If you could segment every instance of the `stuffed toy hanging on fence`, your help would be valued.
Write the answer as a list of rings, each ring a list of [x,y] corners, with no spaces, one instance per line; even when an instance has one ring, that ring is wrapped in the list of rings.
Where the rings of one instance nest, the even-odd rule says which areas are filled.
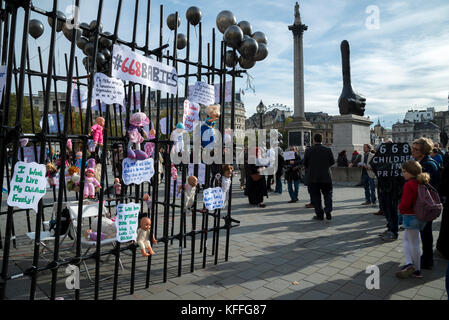
[[[217,105],[213,105],[209,106],[206,108],[206,112],[208,116],[205,121],[201,126],[201,135],[202,147],[205,148],[212,149],[214,146],[214,134],[213,129],[215,125],[217,120],[220,116],[220,106],[218,103]]]
[[[148,138],[146,133],[142,128],[150,122],[147,116],[142,112],[139,112],[132,114],[129,121],[128,136],[129,139],[127,157],[131,159],[140,160],[144,160],[148,158],[148,156],[145,152],[141,150],[140,144],[145,140],[142,134],[147,138]],[[137,145],[134,152],[131,147],[133,144]]]
[[[171,167],[171,176],[173,180],[177,180],[178,174],[177,170],[174,164],[172,162]]]
[[[185,130],[184,126],[182,123],[178,123],[175,130],[173,130],[170,136],[170,140],[174,142],[173,148],[174,152],[178,153],[182,152],[184,148],[183,135],[183,134]]]

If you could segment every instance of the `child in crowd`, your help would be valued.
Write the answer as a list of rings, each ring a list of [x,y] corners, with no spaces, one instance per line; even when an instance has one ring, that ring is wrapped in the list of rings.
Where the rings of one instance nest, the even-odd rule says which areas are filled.
[[[397,277],[402,278],[407,278],[410,276],[417,278],[422,278],[421,271],[420,254],[421,256],[420,247],[419,232],[423,229],[426,223],[417,219],[414,208],[418,195],[418,184],[428,184],[430,181],[430,177],[428,173],[423,173],[421,165],[416,160],[410,160],[402,165],[402,172],[406,183],[404,184],[402,197],[399,206],[399,211],[403,218],[403,225],[404,229],[403,240],[403,246],[406,262],[396,274]]]

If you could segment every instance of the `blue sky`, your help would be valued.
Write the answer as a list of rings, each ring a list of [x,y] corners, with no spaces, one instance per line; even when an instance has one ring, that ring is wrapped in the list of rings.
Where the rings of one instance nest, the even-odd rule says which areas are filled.
[[[340,42],[345,39],[350,42],[352,79],[353,89],[367,98],[366,115],[377,122],[378,117],[387,128],[403,117],[408,109],[434,106],[438,110],[447,110],[449,86],[449,2],[445,0],[307,0],[299,1],[302,21],[310,28],[304,33],[305,111],[322,111],[334,115],[339,114],[337,102],[342,88]],[[164,43],[168,42],[172,46],[173,36],[165,25],[165,16],[178,10],[182,20],[179,32],[186,33],[185,11],[192,5],[199,7],[203,14],[203,60],[205,56],[207,43],[212,39],[212,32],[217,14],[222,10],[231,10],[239,21],[246,20],[251,23],[254,31],[262,31],[267,35],[269,55],[265,60],[257,63],[249,72],[255,91],[247,90],[244,99],[248,117],[254,112],[261,98],[266,105],[281,103],[293,108],[293,39],[287,25],[293,24],[295,0],[258,0],[236,1],[195,0],[185,1],[175,0],[155,1],[151,3],[150,48],[157,48],[159,40],[159,5],[164,4]],[[124,0],[119,37],[131,41],[135,0]],[[103,30],[113,31],[118,0],[104,0]],[[81,22],[89,22],[96,18],[98,0],[83,0],[81,4]],[[58,60],[57,69],[65,74],[64,53],[70,51],[69,42],[59,32],[56,54]],[[143,45],[145,40],[145,22],[147,1],[140,0],[137,42]],[[370,14],[365,11],[373,4],[379,9],[379,29],[368,29],[365,23]],[[48,22],[44,20],[45,34],[36,41],[30,38],[31,57],[35,55],[36,44],[46,48],[50,33]],[[50,11],[52,0],[33,1],[36,6]],[[237,88],[247,89],[247,76],[237,80]],[[59,10],[64,11],[74,0],[59,1]],[[192,47],[198,46],[197,33],[192,29]],[[40,82],[36,82],[32,92],[38,91]],[[196,58],[197,50],[192,48],[191,57]],[[222,36],[217,29],[217,40],[221,40]],[[78,56],[82,59],[84,55],[77,49]],[[37,68],[35,57],[32,65]],[[180,93],[184,93],[181,82]],[[64,87],[58,84],[58,91]],[[184,57],[185,53],[181,51],[180,56]],[[32,18],[39,16],[33,13]]]

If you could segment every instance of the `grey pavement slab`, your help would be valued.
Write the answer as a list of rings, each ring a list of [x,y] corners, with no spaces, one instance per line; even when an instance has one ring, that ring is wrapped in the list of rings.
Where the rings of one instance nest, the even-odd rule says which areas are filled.
[[[303,206],[310,201],[305,187],[301,186],[299,200],[297,204],[288,204],[289,196],[285,189],[282,195],[270,195],[265,201],[267,207],[263,209],[249,205],[241,190],[235,185],[233,189],[233,205],[232,216],[241,222],[239,227],[231,229],[229,260],[224,260],[224,246],[225,232],[220,232],[218,265],[214,265],[214,258],[211,254],[213,236],[209,235],[206,267],[201,266],[203,255],[200,251],[200,236],[196,237],[195,267],[194,272],[190,273],[191,241],[187,240],[187,247],[183,249],[182,276],[178,278],[178,240],[169,246],[169,252],[167,282],[163,283],[163,258],[164,246],[161,242],[154,246],[156,254],[152,259],[150,285],[146,289],[146,258],[137,256],[135,291],[130,295],[131,260],[129,253],[121,255],[126,270],[119,278],[117,299],[130,300],[185,299],[195,300],[214,299],[239,300],[275,299],[354,300],[376,299],[401,300],[422,299],[440,300],[446,298],[444,279],[448,261],[436,256],[434,270],[423,270],[424,279],[399,279],[394,276],[398,267],[404,263],[401,232],[398,240],[390,243],[383,243],[378,234],[385,230],[385,217],[372,215],[378,208],[368,208],[360,206],[364,199],[364,190],[360,187],[334,186],[334,211],[332,221],[312,221],[314,211]],[[17,248],[11,248],[10,274],[19,273],[29,267],[32,256],[26,237],[26,220],[20,220],[17,215],[14,220],[17,237]],[[7,292],[13,299],[27,299],[30,281],[26,278],[8,281]],[[368,265],[377,265],[380,271],[380,290],[368,290],[364,284],[369,275],[365,272]],[[38,282],[37,299],[48,299],[49,285],[49,274],[42,274]],[[58,277],[57,295],[73,300],[73,292],[64,291],[64,270],[60,270]],[[93,286],[82,274],[82,299],[93,299]],[[112,281],[105,281],[102,285],[101,299],[112,299]],[[433,223],[434,243],[438,237],[441,217]],[[163,218],[159,217],[157,231],[162,234]],[[111,269],[105,264],[102,269],[102,275],[108,275]],[[3,232],[6,218],[0,215],[0,227]],[[30,222],[34,229],[35,214],[30,214]]]

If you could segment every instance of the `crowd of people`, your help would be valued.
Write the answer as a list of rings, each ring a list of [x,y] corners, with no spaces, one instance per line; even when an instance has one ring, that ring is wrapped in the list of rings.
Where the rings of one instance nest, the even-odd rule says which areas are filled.
[[[394,179],[378,178],[370,164],[380,144],[375,147],[367,143],[363,147],[362,154],[354,150],[349,160],[346,150],[339,152],[336,162],[331,149],[322,144],[322,135],[316,134],[313,138],[313,145],[306,148],[303,158],[297,147],[290,147],[288,151],[294,152],[294,156],[286,160],[282,149],[278,147],[277,170],[273,175],[264,176],[262,173],[267,164],[247,164],[248,150],[245,150],[245,164],[240,166],[241,174],[240,185],[248,199],[250,204],[265,207],[264,199],[271,193],[280,195],[283,191],[282,177],[287,186],[291,204],[297,203],[301,183],[306,186],[309,195],[306,207],[315,209],[314,220],[332,220],[333,200],[333,185],[331,171],[331,166],[361,168],[360,184],[364,189],[365,200],[360,206],[380,207],[373,213],[386,219],[386,230],[379,235],[384,242],[396,241],[399,237],[399,231],[403,231],[403,243],[405,263],[396,274],[399,278],[422,277],[421,269],[432,269],[434,261],[433,221],[422,221],[417,218],[416,205],[418,197],[418,185],[432,186],[439,194],[443,208],[442,219],[436,246],[438,254],[444,258],[449,260],[449,152],[444,150],[441,145],[423,137],[412,142],[411,150],[412,159],[402,164],[402,175]],[[256,159],[263,157],[263,150],[255,149]],[[387,139],[384,143],[393,143],[392,139]],[[421,237],[422,253],[419,240]]]

